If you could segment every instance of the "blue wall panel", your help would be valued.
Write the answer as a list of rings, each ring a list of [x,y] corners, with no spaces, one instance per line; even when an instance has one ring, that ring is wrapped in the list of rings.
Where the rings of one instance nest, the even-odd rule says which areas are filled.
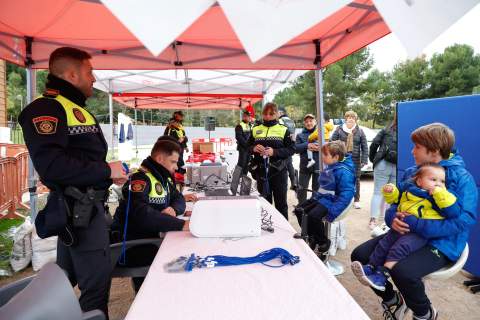
[[[465,161],[467,168],[474,177],[480,192],[480,95],[474,95],[470,96],[452,97],[447,98],[405,102],[399,103],[397,108],[398,126],[398,174],[401,178],[405,169],[415,164],[411,152],[413,145],[410,139],[411,132],[420,126],[434,122],[440,122],[444,123],[454,130],[456,137],[456,142],[455,146]],[[470,248],[470,256],[464,269],[480,277],[480,222],[480,213],[480,202],[477,211],[477,224],[471,229],[469,242]]]

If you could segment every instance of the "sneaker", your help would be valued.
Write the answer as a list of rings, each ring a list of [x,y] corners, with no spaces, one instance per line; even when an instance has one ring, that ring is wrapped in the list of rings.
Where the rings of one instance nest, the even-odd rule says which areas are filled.
[[[406,305],[402,296],[399,292],[396,292],[397,301],[390,305],[385,304],[387,303],[382,302],[382,306],[384,310],[383,316],[385,320],[403,320],[408,310],[408,308]]]
[[[431,305],[430,306],[430,315],[427,319],[427,317],[419,317],[414,314],[412,319],[415,320],[437,320],[438,316],[438,313],[436,309]]]
[[[361,205],[360,202],[354,202],[353,207],[356,209],[361,209]]]
[[[365,280],[368,284],[371,287],[376,289],[380,291],[385,291],[385,288],[388,277],[386,273],[382,271],[377,269],[373,274],[366,276]]]
[[[371,237],[374,238],[386,233],[391,229],[385,224],[381,224],[383,225],[377,226],[373,229],[371,233]]]
[[[368,276],[374,274],[375,270],[373,266],[366,264],[368,265],[363,265],[358,261],[354,261],[351,265],[352,272],[359,281],[361,283],[366,286],[370,286],[369,282],[366,280]]]
[[[313,166],[316,162],[315,160],[311,159],[310,158],[309,162],[308,162],[306,167],[309,168]]]
[[[372,230],[376,227],[377,223],[376,225],[376,218],[370,218],[369,224],[369,228]]]

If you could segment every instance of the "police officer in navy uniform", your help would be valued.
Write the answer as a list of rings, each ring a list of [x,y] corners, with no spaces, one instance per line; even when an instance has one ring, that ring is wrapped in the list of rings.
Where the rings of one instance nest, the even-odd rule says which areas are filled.
[[[235,128],[235,134],[237,145],[237,149],[239,153],[238,160],[238,164],[242,169],[243,174],[247,174],[248,170],[248,166],[250,154],[248,143],[249,138],[251,134],[251,129],[252,129],[250,113],[248,111],[244,111],[242,115],[242,120]]]
[[[287,164],[288,158],[294,154],[295,148],[291,135],[287,127],[278,123],[278,109],[276,104],[272,103],[267,103],[262,111],[263,120],[262,124],[253,127],[249,142],[250,148],[254,156],[251,167],[254,173],[254,177],[257,182],[257,190],[272,204],[272,193],[275,206],[280,213],[288,220],[288,212],[287,197],[288,181]]]
[[[91,56],[86,52],[74,48],[64,47],[55,50],[51,55],[49,61],[49,74],[44,95],[31,103],[21,112],[19,119],[30,156],[42,182],[51,190],[45,208],[38,213],[35,223],[37,232],[42,238],[58,234],[57,264],[66,271],[73,286],[78,284],[81,294],[79,300],[82,311],[101,309],[108,318],[107,304],[109,295],[111,266],[110,261],[108,224],[105,206],[106,192],[112,181],[120,185],[128,180],[120,161],[107,163],[106,158],[108,147],[98,123],[94,116],[84,108],[86,99],[93,94],[92,84],[95,80],[90,61]],[[87,191],[92,200],[81,204],[76,198],[85,196]],[[68,189],[74,190],[71,196],[63,193]]]
[[[179,157],[179,160],[177,172],[184,174],[187,171],[183,167],[185,164],[183,157],[184,150],[188,151],[187,143],[188,141],[185,130],[183,126],[183,122],[184,116],[183,112],[180,110],[174,112],[172,117],[169,122],[164,132],[164,135],[174,137],[182,147]]]
[[[120,240],[123,239],[123,234],[126,222],[126,240],[129,240],[158,237],[160,232],[189,230],[189,222],[176,217],[185,213],[186,204],[183,195],[176,190],[174,176],[181,148],[178,143],[165,139],[160,138],[155,144],[151,151],[151,155],[143,161],[138,171],[131,176],[129,183],[125,184],[122,191],[124,200],[121,201],[116,211],[112,228],[120,232]],[[127,266],[133,267],[146,266],[151,264],[156,254],[157,247],[145,245],[140,248],[136,247],[131,250],[127,251],[126,262]],[[133,278],[134,286],[137,292],[143,282],[144,278]],[[128,208],[128,222],[127,219],[127,209],[129,197],[131,202]]]

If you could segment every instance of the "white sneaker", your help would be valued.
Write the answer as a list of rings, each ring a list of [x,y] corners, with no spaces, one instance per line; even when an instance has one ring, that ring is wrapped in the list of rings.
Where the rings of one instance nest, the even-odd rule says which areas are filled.
[[[371,235],[372,238],[379,236],[383,234],[384,234],[390,230],[390,228],[385,224],[381,224],[383,225],[377,226],[372,230]]]
[[[360,202],[354,202],[353,207],[356,209],[361,209],[361,205]]]
[[[315,160],[311,159],[310,158],[309,162],[308,162],[306,167],[309,168],[313,166],[316,162]]]

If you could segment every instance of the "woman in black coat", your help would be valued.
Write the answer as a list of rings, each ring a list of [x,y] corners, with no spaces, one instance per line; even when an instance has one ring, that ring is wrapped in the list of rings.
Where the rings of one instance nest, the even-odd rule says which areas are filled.
[[[347,149],[347,153],[351,154],[354,163],[356,168],[355,174],[356,176],[356,190],[354,200],[354,208],[359,209],[361,208],[359,200],[360,200],[360,184],[361,168],[368,163],[368,146],[366,137],[364,132],[357,124],[358,115],[353,111],[347,111],[345,114],[345,123],[337,127],[329,141],[340,140],[344,142]]]

